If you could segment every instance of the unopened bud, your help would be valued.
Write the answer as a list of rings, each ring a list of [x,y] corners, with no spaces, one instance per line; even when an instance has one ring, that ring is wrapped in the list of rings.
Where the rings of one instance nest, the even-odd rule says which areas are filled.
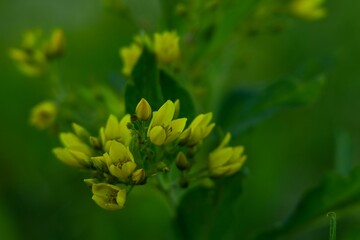
[[[91,178],[87,179],[84,179],[85,184],[90,187],[92,187],[93,184],[95,184],[99,183],[99,180],[95,178]]]
[[[188,161],[186,156],[183,152],[179,152],[176,158],[176,166],[177,166],[179,170],[183,171],[188,169],[189,167],[189,161]]]
[[[133,172],[132,176],[131,177],[132,180],[134,184],[142,184],[144,181],[146,176],[145,172],[143,168],[139,169]]]
[[[151,115],[152,111],[151,107],[147,101],[143,98],[142,98],[138,104],[135,111],[136,115],[140,120],[145,121],[149,119]]]
[[[85,139],[89,138],[90,135],[87,130],[83,127],[75,123],[72,123],[72,127],[76,135],[80,138]]]

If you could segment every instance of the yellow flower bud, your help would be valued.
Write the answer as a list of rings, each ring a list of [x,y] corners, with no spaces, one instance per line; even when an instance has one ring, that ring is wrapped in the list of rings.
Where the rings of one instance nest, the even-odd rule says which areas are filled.
[[[84,183],[89,187],[92,187],[92,185],[99,183],[98,179],[94,178],[90,178],[88,179],[84,179]]]
[[[45,101],[37,105],[31,110],[30,123],[32,125],[39,129],[44,129],[52,125],[55,120],[57,116],[57,111],[58,113],[57,107],[55,103],[51,101]]]
[[[139,169],[133,172],[132,176],[131,177],[133,183],[136,184],[140,184],[144,182],[146,176],[145,172],[143,168]]]
[[[151,107],[147,101],[143,98],[142,98],[138,104],[135,111],[136,115],[140,120],[145,121],[149,119],[151,115],[152,111]]]
[[[99,206],[104,209],[109,210],[118,210],[123,208],[126,201],[126,190],[110,184],[104,183],[99,183],[97,184],[93,184],[92,187],[93,196],[92,198],[98,206]]]
[[[178,59],[180,54],[179,45],[179,38],[176,32],[174,31],[172,32],[164,32],[160,34],[156,33],[154,37],[154,51],[158,60],[159,61],[163,63],[170,63]]]
[[[90,136],[89,132],[83,127],[75,123],[72,123],[72,127],[75,133],[79,138],[84,139],[88,139]]]
[[[186,170],[188,169],[190,165],[189,166],[189,162],[186,156],[183,152],[179,152],[177,155],[176,160],[176,166],[177,166],[179,170],[184,171],[182,170]]]

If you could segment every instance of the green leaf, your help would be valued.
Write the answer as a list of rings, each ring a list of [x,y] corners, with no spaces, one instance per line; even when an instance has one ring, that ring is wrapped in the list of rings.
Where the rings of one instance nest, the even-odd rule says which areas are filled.
[[[224,239],[226,235],[231,240],[231,232],[234,214],[234,207],[242,191],[242,187],[241,184],[244,177],[243,173],[239,173],[233,176],[216,180],[216,188],[210,189],[201,188],[201,187],[190,189],[182,199],[177,210],[176,226],[183,239]]]
[[[182,117],[186,117],[190,120],[194,118],[195,114],[195,109],[193,100],[188,91],[182,86],[171,76],[167,73],[163,71],[160,71],[160,82],[162,93],[163,96],[165,100],[170,100],[174,101],[177,99],[181,100],[180,101],[180,111],[179,116]]]
[[[239,134],[256,124],[270,117],[277,112],[290,108],[306,105],[314,102],[319,96],[325,81],[324,77],[321,75],[311,80],[305,81],[285,80],[276,82],[260,92],[252,91],[236,90],[232,93],[223,102],[219,116],[219,121],[221,124],[229,126],[235,136]]]
[[[354,209],[358,208],[360,203],[360,167],[356,167],[348,177],[335,173],[327,175],[321,184],[307,193],[300,201],[296,209],[286,221],[280,226],[265,232],[257,237],[256,240],[267,239],[290,239],[289,236],[300,232],[312,224],[322,220],[324,223],[328,223],[327,214],[329,212],[335,212],[340,218],[345,216],[346,213],[354,214]]]
[[[154,54],[150,52],[147,48],[144,48],[140,57],[132,72],[132,81],[129,81],[126,85],[125,93],[126,109],[127,113],[133,113],[137,105],[141,98],[145,98],[149,102],[153,109],[157,109],[162,105],[163,101],[159,82],[158,71]]]

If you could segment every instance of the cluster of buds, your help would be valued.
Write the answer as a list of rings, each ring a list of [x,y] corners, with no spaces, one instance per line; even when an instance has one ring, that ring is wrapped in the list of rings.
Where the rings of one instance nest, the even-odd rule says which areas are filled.
[[[39,29],[35,29],[37,30],[28,31],[24,33],[22,40],[21,46],[17,48],[10,48],[9,53],[10,58],[14,60],[19,70],[24,74],[31,77],[37,77],[43,75],[46,70],[47,63],[55,59],[60,57],[63,53],[64,49],[64,34],[62,29],[54,29],[48,39],[44,39],[42,36],[42,31]]]
[[[215,125],[211,123],[212,113],[200,114],[186,127],[187,118],[177,118],[179,110],[179,101],[167,101],[156,111],[152,111],[151,106],[145,99],[141,99],[137,106],[133,115],[127,114],[119,121],[116,116],[110,115],[105,126],[100,128],[98,137],[91,136],[87,130],[78,124],[73,124],[73,132],[61,133],[59,138],[64,146],[53,149],[54,153],[59,160],[73,167],[88,169],[93,173],[93,177],[85,180],[92,190],[94,201],[101,207],[108,210],[115,210],[123,208],[128,194],[134,186],[144,184],[158,179],[153,177],[162,174],[166,174],[172,169],[180,172],[179,187],[187,187],[183,179],[195,173],[189,173],[196,161],[197,153],[203,141],[211,132]],[[225,138],[218,148],[211,152],[205,164],[206,178],[214,178],[231,175],[239,171],[246,158],[243,154],[242,146],[234,147],[226,147],[230,139],[230,134],[226,134]]]
[[[135,42],[128,47],[122,47],[119,52],[121,57],[123,61],[123,66],[122,73],[126,76],[130,76],[134,67],[136,64],[142,52],[143,46],[145,46],[154,52],[158,62],[163,64],[167,64],[171,63],[175,61],[179,58],[180,54],[179,43],[179,37],[175,31],[170,32],[166,31],[162,33],[155,33],[152,41],[147,35],[139,36],[139,35],[135,37]]]

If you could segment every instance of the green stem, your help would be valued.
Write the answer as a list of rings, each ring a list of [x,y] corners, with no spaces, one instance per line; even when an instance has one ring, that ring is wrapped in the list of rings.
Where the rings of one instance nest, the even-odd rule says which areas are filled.
[[[330,217],[330,240],[336,240],[336,213],[334,212],[330,212],[326,215],[329,217]]]

